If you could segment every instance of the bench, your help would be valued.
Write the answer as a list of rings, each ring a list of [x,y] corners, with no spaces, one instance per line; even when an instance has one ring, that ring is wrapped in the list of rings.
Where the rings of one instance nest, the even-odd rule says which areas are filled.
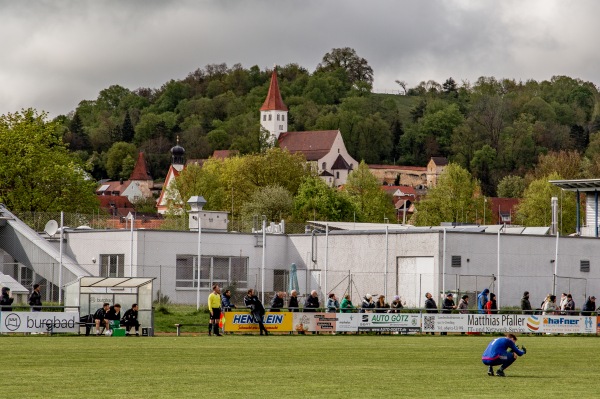
[[[210,325],[206,323],[202,324],[189,324],[178,323],[180,324],[175,324],[176,330],[176,336],[180,336],[181,330],[181,329],[185,324],[185,326],[198,327],[207,327]]]

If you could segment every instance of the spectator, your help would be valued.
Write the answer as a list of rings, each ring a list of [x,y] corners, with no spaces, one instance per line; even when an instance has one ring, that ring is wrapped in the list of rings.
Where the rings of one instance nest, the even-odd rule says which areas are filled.
[[[108,311],[106,313],[105,318],[107,329],[110,329],[118,327],[121,319],[120,309],[121,311],[121,305],[117,303],[113,306],[110,306]]]
[[[316,290],[312,290],[310,295],[306,298],[306,300],[304,304],[304,311],[307,312],[316,312],[319,307],[320,307],[318,295]]]
[[[387,311],[390,307],[385,301],[385,296],[383,295],[379,295],[377,302],[375,303],[374,312],[377,313],[386,313]]]
[[[565,314],[565,308],[568,300],[567,295],[567,294],[563,292],[561,295],[561,298],[559,306],[562,313],[563,314]]]
[[[532,309],[531,304],[529,298],[529,292],[525,291],[522,298],[521,299],[521,309],[523,314],[532,314]]]
[[[41,298],[41,292],[40,294],[41,289],[40,284],[34,284],[33,289],[33,290],[30,295],[29,298],[28,302],[31,307],[31,311],[36,312],[42,311],[41,310],[42,303]]]
[[[371,313],[373,308],[375,308],[375,304],[372,298],[372,295],[368,294],[367,293],[363,299],[361,306],[361,313]]]
[[[140,324],[138,320],[138,304],[134,303],[131,308],[125,312],[121,322],[126,329],[126,336],[130,336],[130,331],[131,327],[135,327],[135,335],[139,337],[139,330]]]
[[[590,296],[592,297],[588,297],[588,298],[582,309],[581,315],[584,316],[591,316],[592,312],[596,311],[595,300],[595,296]]]
[[[478,304],[477,302],[478,313],[483,314],[485,313],[485,305],[486,305],[488,301],[488,297],[487,296],[489,292],[489,289],[485,288],[478,296]]]
[[[544,306],[542,309],[543,311],[543,315],[554,315],[557,309],[556,300],[556,296],[554,295],[550,295],[547,301],[545,301]]]
[[[108,303],[103,303],[103,307],[98,309],[94,314],[93,317],[96,329],[96,335],[100,336],[100,328],[101,324],[107,331],[109,329],[108,322],[107,318],[106,320],[106,315],[110,308],[110,304]]]
[[[1,311],[11,311],[13,310],[12,306],[11,306],[14,300],[10,288],[6,287],[2,287],[2,294],[0,299]]]
[[[273,298],[272,299],[270,307],[270,311],[273,312],[280,312],[280,311],[284,306],[284,298],[283,300],[284,293],[282,292],[277,292]]]
[[[355,308],[353,304],[352,303],[351,298],[349,294],[346,294],[343,300],[342,300],[340,308],[341,308],[341,313],[351,313]]]
[[[434,299],[433,298],[431,293],[427,292],[425,295],[426,299],[425,304],[426,312],[429,313],[438,313],[437,305]],[[431,331],[431,335],[435,335],[435,333]]]
[[[469,313],[468,308],[468,302],[469,296],[465,294],[466,295],[463,295],[458,305],[459,313],[463,314],[467,314]]]
[[[327,303],[327,312],[334,313],[338,310],[340,306],[337,298],[334,293],[330,293],[329,296]]]
[[[390,305],[390,312],[393,313],[400,313],[403,308],[403,306],[399,296],[397,295],[395,296],[394,296],[393,300]]]
[[[575,303],[573,299],[571,294],[567,294],[567,301],[565,305],[565,312],[567,315],[571,315],[574,314],[575,310]]]
[[[292,290],[290,294],[290,298],[288,304],[288,310],[292,312],[299,312],[299,304],[298,300],[297,291],[296,290]]]
[[[250,309],[250,311],[255,320],[259,325],[260,335],[263,335],[263,331],[265,336],[269,335],[263,323],[263,317],[265,313],[264,307],[259,299],[256,295],[253,289],[249,289],[246,296],[244,298],[244,303],[246,307]]]
[[[231,303],[231,294],[230,290],[226,290],[222,296],[221,302],[222,300],[221,306],[223,311],[226,312],[230,311],[236,307],[235,305]]]
[[[452,293],[448,293],[445,298],[442,305],[442,313],[447,314],[451,313],[453,311],[452,310],[456,309],[456,305],[453,299],[453,297]]]
[[[486,303],[485,308],[487,314],[494,314],[498,313],[497,308],[496,296],[494,293],[490,293],[488,302]]]
[[[213,284],[212,288],[213,290],[208,297],[208,308],[210,315],[208,330],[208,335],[211,336],[211,329],[215,336],[222,336],[219,330],[219,326],[221,311],[221,297],[220,288],[218,284]]]

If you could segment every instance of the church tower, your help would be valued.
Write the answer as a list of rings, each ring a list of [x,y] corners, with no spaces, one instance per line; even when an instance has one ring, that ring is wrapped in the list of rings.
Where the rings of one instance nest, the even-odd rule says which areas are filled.
[[[288,109],[283,102],[278,84],[276,67],[274,68],[272,74],[269,89],[265,102],[260,109],[261,127],[269,132],[270,132],[272,138],[276,141],[281,133],[288,131]]]

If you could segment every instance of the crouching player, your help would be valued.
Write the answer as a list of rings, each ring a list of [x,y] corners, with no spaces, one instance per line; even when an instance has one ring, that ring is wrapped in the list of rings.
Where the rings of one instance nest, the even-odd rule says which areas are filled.
[[[507,336],[494,339],[493,341],[489,343],[482,356],[482,362],[489,367],[488,370],[488,375],[493,377],[494,373],[493,366],[501,366],[496,372],[496,376],[505,377],[504,370],[510,366],[517,358],[517,356],[521,356],[526,353],[526,349],[523,345],[521,350],[514,344],[517,340],[516,336],[512,334],[507,334]]]

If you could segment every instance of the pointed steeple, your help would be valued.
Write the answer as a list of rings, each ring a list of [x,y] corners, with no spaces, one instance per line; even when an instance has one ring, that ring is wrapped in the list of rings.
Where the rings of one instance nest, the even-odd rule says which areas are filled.
[[[143,180],[141,181],[149,180],[153,180],[149,173],[147,167],[144,156],[143,152],[140,151],[134,169],[131,174],[129,180]]]
[[[264,103],[260,109],[260,111],[271,111],[275,110],[280,111],[288,111],[287,106],[283,102],[279,88],[278,83],[276,67],[274,67],[272,74],[269,88],[267,96]]]

